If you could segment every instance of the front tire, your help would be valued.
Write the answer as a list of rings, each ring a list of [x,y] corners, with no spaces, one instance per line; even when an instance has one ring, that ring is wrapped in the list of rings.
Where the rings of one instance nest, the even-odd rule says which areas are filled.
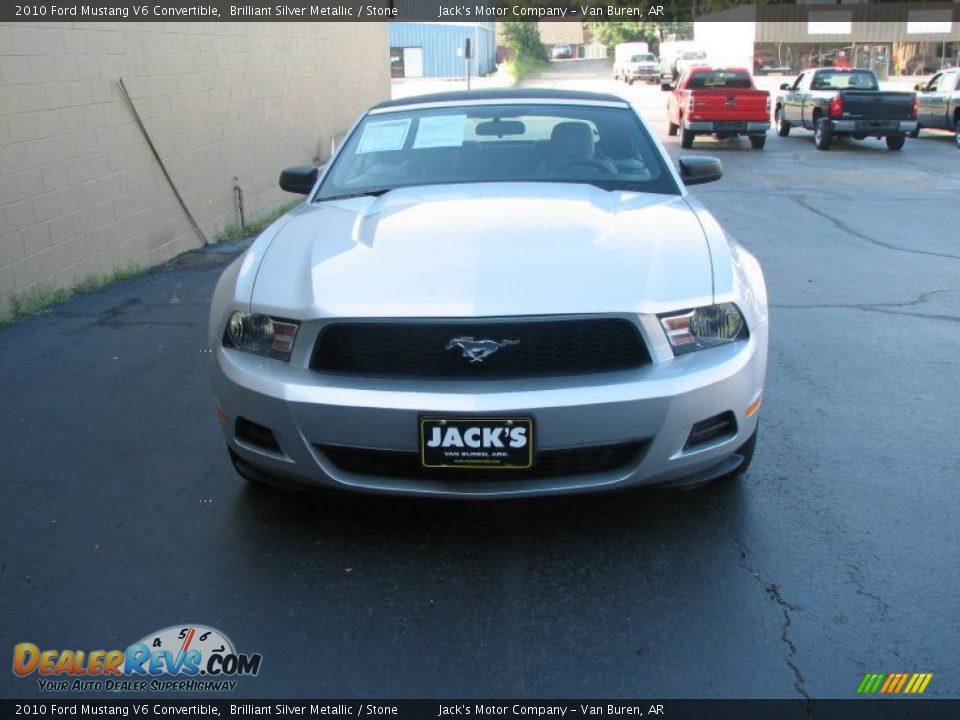
[[[766,141],[766,135],[753,135],[748,137],[752,148],[758,150],[763,149],[765,145]]]
[[[894,151],[898,151],[902,149],[905,143],[906,135],[902,133],[897,133],[899,134],[887,135],[884,139],[889,150]]]
[[[955,139],[956,145],[958,150],[960,150],[960,118],[958,118],[955,127]]]
[[[679,126],[673,123],[668,119],[668,135],[672,137],[677,135],[679,128]]]
[[[819,150],[825,151],[829,149],[832,143],[832,139],[830,130],[827,119],[819,118],[815,121],[814,136],[815,147]]]
[[[785,120],[783,108],[781,107],[776,109],[775,118],[778,137],[787,137],[790,133],[791,127],[790,123]]]
[[[683,129],[681,136],[681,147],[684,149],[688,149],[692,148],[694,140],[695,133],[687,129]]]

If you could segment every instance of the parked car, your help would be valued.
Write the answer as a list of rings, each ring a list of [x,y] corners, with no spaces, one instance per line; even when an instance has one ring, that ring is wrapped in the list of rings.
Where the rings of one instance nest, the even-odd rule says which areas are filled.
[[[574,55],[572,47],[566,43],[556,43],[552,49],[552,59],[568,59],[573,58]]]
[[[813,130],[816,148],[827,151],[835,137],[850,137],[860,140],[870,137],[885,138],[888,149],[899,150],[903,147],[907,133],[915,131],[917,126],[917,98],[915,93],[881,91],[874,73],[870,70],[829,68],[809,69],[800,74],[792,84],[783,84],[775,103],[775,119],[778,135],[785,138],[795,126]]]
[[[627,69],[633,62],[633,57],[649,53],[649,47],[648,43],[640,41],[633,41],[631,42],[621,43],[615,46],[614,51],[613,76],[614,80],[622,80],[627,81]]]
[[[957,146],[960,150],[960,68],[952,68],[936,74],[926,83],[916,85],[918,109],[917,114],[918,128],[910,135],[914,137],[918,136],[920,128],[950,130],[954,132]]]
[[[660,87],[669,93],[667,106],[668,134],[674,136],[681,133],[681,148],[690,149],[696,135],[708,134],[723,138],[746,135],[754,149],[763,149],[770,126],[770,97],[767,91],[757,90],[751,73],[745,68],[713,68],[695,67],[682,75],[676,84],[664,82]]]
[[[239,474],[256,482],[290,482],[309,487],[423,496],[482,498],[556,494],[652,485],[694,485],[743,473],[753,456],[766,367],[768,319],[764,279],[757,260],[733,240],[685,186],[720,179],[723,168],[715,158],[681,157],[677,170],[636,109],[616,95],[535,89],[439,93],[384,102],[364,113],[326,167],[289,168],[280,175],[281,189],[306,195],[306,201],[268,227],[220,277],[212,299],[209,330],[215,396],[229,454]]]
[[[754,53],[753,66],[754,75],[785,74],[789,73],[790,68],[780,61],[778,56],[768,51],[758,51]]]
[[[631,85],[638,80],[643,80],[649,83],[660,83],[660,71],[659,62],[653,53],[643,53],[630,56],[629,61],[623,65],[622,70],[624,81]]]

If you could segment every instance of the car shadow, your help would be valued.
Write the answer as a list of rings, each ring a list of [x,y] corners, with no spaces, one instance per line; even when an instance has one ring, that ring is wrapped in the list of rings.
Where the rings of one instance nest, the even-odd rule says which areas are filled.
[[[674,546],[679,542],[716,542],[716,532],[726,532],[728,518],[742,516],[747,497],[743,481],[720,481],[691,491],[657,488],[539,498],[492,500],[454,500],[370,495],[293,493],[250,484],[236,496],[232,525],[246,528],[251,551],[259,549],[271,555],[281,551],[285,557],[315,557],[319,546],[337,547],[342,552],[345,543],[354,552],[388,545],[393,553],[435,549],[476,558],[478,553],[490,556],[495,564],[499,555],[520,543],[531,553],[561,545],[575,554],[593,552],[601,539],[615,537],[617,552],[645,546]]]

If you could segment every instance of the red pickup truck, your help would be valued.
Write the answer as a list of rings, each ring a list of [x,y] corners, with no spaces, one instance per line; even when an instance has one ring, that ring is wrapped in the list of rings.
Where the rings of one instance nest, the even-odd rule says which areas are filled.
[[[746,68],[728,68],[694,67],[685,72],[676,83],[662,83],[662,90],[670,92],[667,109],[669,135],[674,136],[681,131],[681,148],[690,149],[697,134],[709,134],[722,138],[747,135],[753,148],[763,149],[770,126],[770,97],[767,91],[757,90],[751,73]]]

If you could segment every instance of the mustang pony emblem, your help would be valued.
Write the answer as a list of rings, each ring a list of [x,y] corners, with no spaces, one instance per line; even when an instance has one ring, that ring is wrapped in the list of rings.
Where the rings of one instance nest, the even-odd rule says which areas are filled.
[[[499,342],[491,339],[486,339],[476,340],[471,336],[465,336],[452,338],[447,344],[445,348],[448,351],[458,347],[462,352],[464,357],[469,358],[471,363],[477,363],[482,361],[500,349],[505,347],[519,344],[520,340],[504,339]]]

